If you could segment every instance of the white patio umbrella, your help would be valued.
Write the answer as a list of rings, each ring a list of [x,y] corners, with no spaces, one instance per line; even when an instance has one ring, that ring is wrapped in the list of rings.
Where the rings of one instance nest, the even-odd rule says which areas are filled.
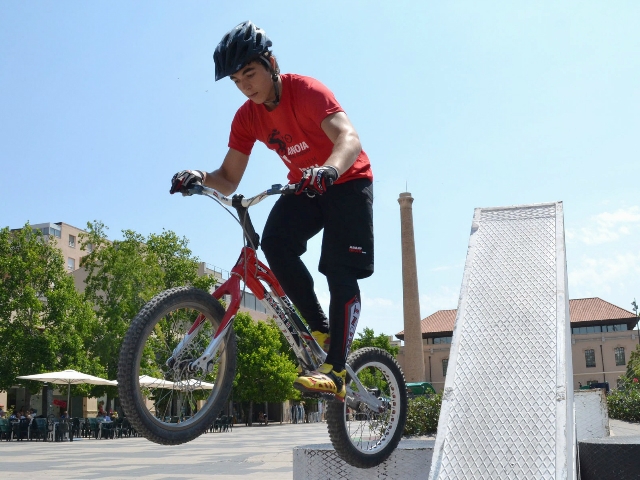
[[[33,380],[38,381],[61,385],[66,384],[68,387],[68,395],[67,408],[70,408],[70,385],[83,384],[106,385],[117,386],[117,381],[105,379],[73,370],[70,370],[21,376],[16,377],[19,379]]]
[[[174,382],[167,380],[153,377],[146,375],[141,375],[139,378],[139,384],[141,387],[158,388],[173,389],[175,385]]]

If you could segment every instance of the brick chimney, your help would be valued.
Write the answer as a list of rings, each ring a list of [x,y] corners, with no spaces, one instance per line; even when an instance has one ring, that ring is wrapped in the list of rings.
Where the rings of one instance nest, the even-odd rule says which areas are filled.
[[[407,382],[421,382],[426,381],[425,375],[424,356],[422,337],[416,259],[412,209],[412,204],[414,200],[409,192],[400,193],[398,201],[400,205],[401,226],[402,264],[403,292],[404,327],[404,371]]]

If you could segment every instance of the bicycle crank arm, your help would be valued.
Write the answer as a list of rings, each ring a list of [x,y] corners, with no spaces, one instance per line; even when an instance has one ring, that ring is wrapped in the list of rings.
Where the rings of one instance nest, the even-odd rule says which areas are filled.
[[[351,380],[355,384],[357,391],[354,390],[347,384],[347,396],[352,397],[356,403],[365,403],[371,410],[382,413],[386,407],[386,405],[384,401],[378,398],[367,390],[362,384],[355,373],[348,364],[346,366],[347,373]]]

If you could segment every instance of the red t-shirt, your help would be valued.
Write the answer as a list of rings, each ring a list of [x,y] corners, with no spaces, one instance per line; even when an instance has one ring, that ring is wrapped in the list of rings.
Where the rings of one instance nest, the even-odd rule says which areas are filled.
[[[302,171],[309,167],[322,166],[331,154],[333,147],[333,143],[321,128],[321,123],[328,115],[344,111],[330,90],[321,83],[313,78],[292,74],[282,74],[282,91],[279,105],[272,111],[268,111],[265,107],[248,100],[238,110],[232,122],[230,137],[228,146],[249,156],[256,140],[263,142],[268,148],[276,152],[289,169],[288,179],[290,183],[298,183],[302,177]],[[353,165],[339,177],[336,184],[360,178],[373,179],[369,159],[365,152],[361,151]]]

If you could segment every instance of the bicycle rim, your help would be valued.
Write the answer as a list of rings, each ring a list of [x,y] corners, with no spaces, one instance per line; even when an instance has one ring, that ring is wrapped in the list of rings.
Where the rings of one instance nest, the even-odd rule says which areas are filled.
[[[158,443],[173,444],[189,441],[204,432],[213,422],[227,400],[235,372],[235,337],[231,329],[227,340],[221,346],[207,371],[189,369],[190,364],[202,355],[219,325],[224,311],[220,305],[205,292],[195,289],[179,288],[164,292],[149,302],[132,323],[121,353],[119,377],[126,377],[120,389],[126,414],[133,409],[131,417],[136,428],[148,438]],[[176,347],[200,315],[206,317],[193,340],[168,363]],[[133,360],[132,365],[126,366],[127,358]]]
[[[401,438],[406,420],[406,410],[407,406],[406,389],[403,375],[395,360],[388,353],[375,348],[364,348],[353,353],[348,362],[364,387],[382,401],[382,409],[375,411],[363,402],[358,402],[354,396],[348,393],[344,403],[329,403],[328,415],[330,436],[337,453],[348,463],[360,468],[369,468],[377,465],[386,460],[396,447]],[[350,381],[349,386],[352,391],[357,393],[358,389],[354,381]]]

